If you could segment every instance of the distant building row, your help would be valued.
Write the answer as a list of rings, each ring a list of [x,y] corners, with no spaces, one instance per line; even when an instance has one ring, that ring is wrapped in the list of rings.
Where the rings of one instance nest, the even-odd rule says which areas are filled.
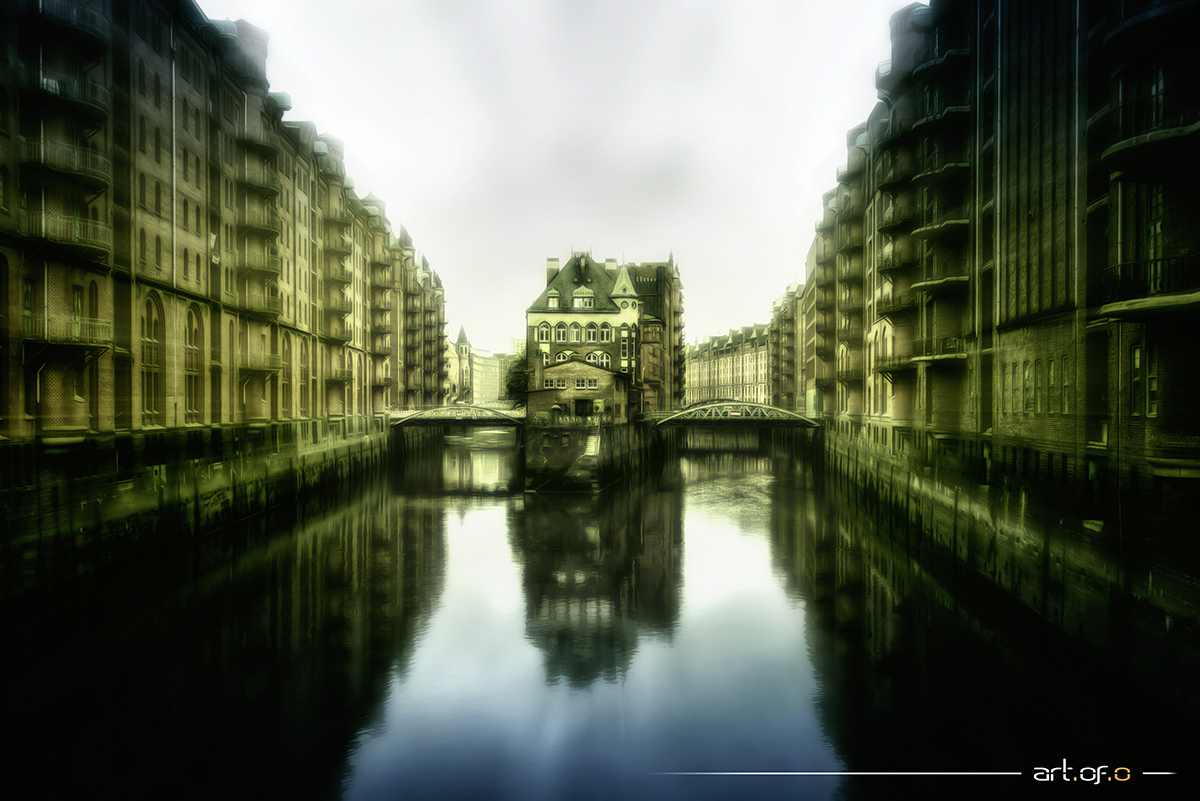
[[[267,33],[246,23],[209,20],[191,0],[170,3],[45,0],[4,5],[0,20],[0,436],[16,440],[83,438],[116,432],[316,421],[351,430],[390,407],[436,405],[444,397],[446,337],[442,285],[404,231],[394,234],[380,198],[358,196],[343,169],[341,141],[317,133],[312,123],[282,121],[291,99],[267,88]]]

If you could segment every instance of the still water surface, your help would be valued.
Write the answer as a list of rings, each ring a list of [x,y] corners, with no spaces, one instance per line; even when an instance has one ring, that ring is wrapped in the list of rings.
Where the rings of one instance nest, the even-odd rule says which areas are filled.
[[[965,588],[933,580],[898,544],[876,536],[861,511],[811,487],[811,475],[759,452],[687,452],[661,476],[602,496],[528,496],[515,492],[510,433],[476,432],[409,460],[404,476],[326,512],[219,535],[19,617],[5,674],[7,716],[19,742],[7,780],[14,797],[123,798],[747,798],[1024,797],[1037,788],[1030,773],[1038,765],[1134,765],[1145,770],[1182,770],[1192,739],[1159,724],[1138,688],[1123,685],[1085,654],[1046,637],[1040,627],[990,611]],[[1023,771],[1023,777],[921,778],[673,775],[694,771]],[[1140,778],[1124,798],[1171,797],[1182,786]]]

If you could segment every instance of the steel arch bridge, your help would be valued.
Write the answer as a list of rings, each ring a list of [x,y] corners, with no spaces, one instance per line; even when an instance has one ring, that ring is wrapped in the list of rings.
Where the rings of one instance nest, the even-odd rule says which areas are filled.
[[[454,405],[393,414],[392,426],[475,426],[479,427],[520,426],[525,425],[525,415],[512,413],[492,408],[469,405]]]
[[[659,427],[761,426],[777,427],[820,427],[819,423],[799,413],[778,407],[753,402],[713,402],[674,412],[653,414],[649,419]]]

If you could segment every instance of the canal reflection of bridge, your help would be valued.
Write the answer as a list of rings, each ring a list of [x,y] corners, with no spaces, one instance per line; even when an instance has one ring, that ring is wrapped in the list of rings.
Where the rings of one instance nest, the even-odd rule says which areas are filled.
[[[659,428],[765,427],[774,428],[816,428],[820,426],[816,421],[795,411],[758,403],[729,401],[697,404],[681,410],[649,412],[645,416],[645,421]],[[394,413],[391,422],[393,426],[451,426],[474,427],[523,426],[527,423],[523,413],[490,407],[469,405],[457,405]],[[571,423],[557,422],[550,427],[598,427],[588,418],[571,418]]]

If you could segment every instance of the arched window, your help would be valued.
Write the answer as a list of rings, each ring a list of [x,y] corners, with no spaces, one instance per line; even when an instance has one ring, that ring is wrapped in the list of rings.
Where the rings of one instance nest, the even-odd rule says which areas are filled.
[[[140,204],[143,209],[147,208],[146,178],[144,174],[139,174],[139,200]]]
[[[200,311],[193,305],[188,311],[184,334],[185,423],[201,423],[202,405],[202,396],[201,347],[203,343],[203,336]]]
[[[139,148],[142,153],[145,153],[147,148],[146,121],[144,115],[139,118],[139,128],[138,132],[139,142]]]
[[[147,243],[145,230],[141,229],[139,232],[139,258],[140,262],[139,267],[145,268],[148,256],[147,251]]]
[[[549,342],[551,339],[551,328],[548,322],[543,322],[538,326],[537,333],[537,341],[542,342]]]
[[[155,133],[154,153],[156,162],[161,162],[161,129],[156,126]]]
[[[560,363],[564,362],[568,360],[571,354],[566,351],[561,351],[556,355],[555,360],[556,362]]]
[[[581,340],[582,329],[580,325],[576,323],[570,325],[570,342],[580,342]]]
[[[602,323],[599,330],[600,335],[599,340],[601,343],[612,342],[612,327],[607,323]]]
[[[541,351],[541,358],[543,366],[548,366],[550,363],[550,355],[548,351]]]
[[[586,329],[585,341],[589,343],[595,343],[597,340],[598,329],[595,323],[589,323]]]
[[[162,266],[162,241],[160,236],[156,236],[155,264],[157,268],[161,270]]]
[[[606,369],[611,367],[611,357],[609,353],[605,352],[601,352],[598,358],[598,362],[599,366]]]
[[[183,254],[183,271],[184,277],[186,280],[189,276],[189,271],[190,257],[189,250],[185,247]]]
[[[7,208],[7,189],[9,181],[9,172],[7,167],[0,167],[0,208]]]
[[[280,379],[281,389],[282,413],[284,417],[292,416],[292,382],[291,336],[285,331],[282,338]]]
[[[145,301],[141,323],[142,354],[141,352],[143,425],[164,425],[165,391],[162,375],[164,334],[162,309],[156,296],[152,295]]]
[[[555,328],[555,342],[566,342],[567,340],[568,329],[565,323],[559,323]]]
[[[586,362],[590,364],[597,364],[597,353],[593,351],[586,354]]]
[[[189,180],[190,160],[188,151],[185,147],[183,151],[182,163],[183,173],[183,180],[185,181]],[[183,117],[186,121],[186,116]]]
[[[186,197],[183,202],[183,212],[181,218],[181,228],[186,231],[188,228],[188,219],[190,215],[189,203]]]
[[[161,215],[162,213],[162,187],[160,182],[156,182],[155,190],[155,210],[156,214]]]

